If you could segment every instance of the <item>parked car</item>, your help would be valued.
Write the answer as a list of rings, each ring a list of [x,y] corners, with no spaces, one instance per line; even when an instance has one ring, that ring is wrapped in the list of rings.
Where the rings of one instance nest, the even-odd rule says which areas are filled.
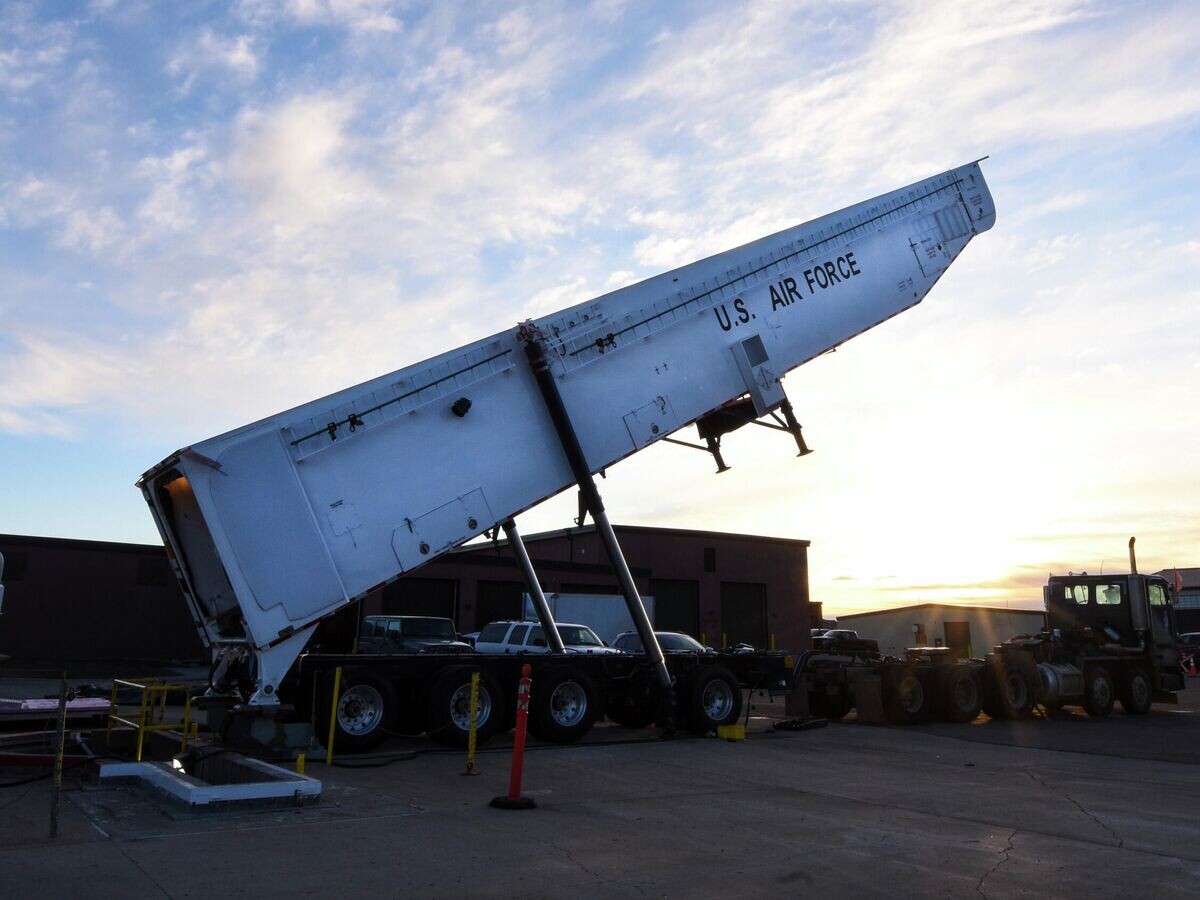
[[[655,635],[664,653],[692,653],[709,654],[716,653],[711,648],[707,648],[688,635],[676,632],[656,631]],[[613,647],[624,653],[643,653],[643,644],[637,632],[624,632],[617,636],[613,642]]]
[[[482,653],[549,653],[549,647],[541,625],[525,621],[504,621],[491,623],[483,628],[475,642],[475,649]],[[566,650],[572,653],[609,654],[621,652],[607,646],[591,629],[584,625],[557,622],[557,628]]]
[[[858,635],[855,630],[845,629],[831,629],[823,632],[823,633],[812,638],[812,645],[814,649],[826,649],[831,647],[837,643],[843,641],[854,641],[858,640]]]
[[[358,646],[359,652],[379,654],[398,653],[466,652],[471,650],[470,645],[458,639],[453,621],[446,618],[411,616],[366,616],[361,626]]]

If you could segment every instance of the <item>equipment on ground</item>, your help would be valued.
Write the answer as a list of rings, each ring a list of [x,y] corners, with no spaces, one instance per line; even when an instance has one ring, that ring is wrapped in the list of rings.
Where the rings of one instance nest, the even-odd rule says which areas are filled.
[[[1118,699],[1126,715],[1145,715],[1154,701],[1173,703],[1185,684],[1173,607],[1173,588],[1164,577],[1137,574],[1133,537],[1129,541],[1131,574],[1051,576],[1043,590],[1047,625],[1040,634],[1015,637],[995,646],[985,659],[954,660],[948,647],[909,648],[903,660],[880,657],[875,641],[841,641],[802,656],[797,667],[797,682],[813,714],[838,720],[857,707],[860,719],[882,718],[900,725],[926,720],[973,721],[981,710],[993,718],[1027,719],[1039,705],[1052,715],[1068,705],[1081,705],[1091,717],[1107,716]]]
[[[802,456],[810,452],[781,381],[783,374],[921,301],[970,240],[996,221],[992,200],[977,161],[555,313],[178,451],[145,473],[139,482],[203,640],[213,653],[212,689],[269,714],[283,702],[304,708],[335,666],[344,666],[347,686],[338,705],[338,724],[351,739],[373,740],[398,722],[436,734],[458,730],[472,671],[483,673],[481,733],[509,724],[503,698],[513,695],[520,670],[513,662],[480,654],[366,657],[309,653],[295,666],[318,624],[342,608],[481,534],[505,532],[553,651],[536,662],[531,730],[567,737],[587,730],[601,705],[630,721],[663,718],[645,698],[680,703],[694,728],[729,723],[740,711],[738,684],[764,680],[770,655],[665,661],[591,475],[662,439],[706,450],[723,472],[722,436],[751,422],[787,432]],[[573,484],[579,487],[583,511],[593,517],[646,656],[567,659],[513,518]],[[703,445],[668,437],[693,423]]]

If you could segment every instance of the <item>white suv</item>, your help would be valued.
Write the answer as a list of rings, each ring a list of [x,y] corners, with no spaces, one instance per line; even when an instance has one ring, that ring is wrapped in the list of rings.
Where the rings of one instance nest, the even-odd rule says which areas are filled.
[[[550,651],[541,625],[524,621],[491,622],[481,630],[475,642],[476,651],[482,653],[521,653],[544,654]],[[570,653],[611,654],[620,652],[609,647],[587,626],[575,624],[558,623],[557,628],[566,650]]]

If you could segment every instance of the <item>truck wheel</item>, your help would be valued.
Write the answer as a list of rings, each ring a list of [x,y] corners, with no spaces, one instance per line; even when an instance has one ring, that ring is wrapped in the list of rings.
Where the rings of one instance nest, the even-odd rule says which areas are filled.
[[[1004,710],[999,700],[1000,688],[999,690],[1000,671],[997,666],[991,663],[991,659],[989,656],[989,663],[982,672],[981,683],[981,709],[991,719],[999,719],[1004,717]]]
[[[605,708],[605,715],[616,724],[633,728],[644,728],[654,723],[656,716],[650,702],[644,700],[639,703],[639,698],[632,696],[611,697]]]
[[[528,723],[529,731],[540,739],[555,743],[574,743],[589,732],[597,714],[597,693],[591,679],[571,666],[549,668],[535,678],[530,697],[531,708]]]
[[[1035,685],[1025,667],[1013,661],[1006,661],[1000,673],[1000,678],[997,685],[998,701],[1003,719],[1026,719],[1030,717],[1036,704]]]
[[[1119,698],[1123,711],[1128,715],[1144,715],[1150,711],[1153,700],[1153,691],[1149,677],[1143,669],[1132,669],[1128,674],[1119,692]]]
[[[845,685],[838,685],[837,693],[832,695],[822,688],[809,692],[808,699],[810,714],[815,717],[824,718],[830,721],[839,721],[845,717],[853,706]]]
[[[924,683],[914,670],[902,668],[896,668],[887,671],[883,681],[883,701],[885,717],[893,724],[913,724],[921,720],[929,710],[929,694]]]
[[[977,673],[965,666],[954,665],[946,667],[940,674],[941,706],[942,719],[951,722],[972,722],[977,718],[981,710],[981,688]]]
[[[443,672],[434,683],[430,691],[428,705],[427,730],[429,737],[441,744],[458,747],[466,746],[469,738],[470,703],[472,675],[480,670],[469,666],[455,666]],[[504,719],[504,703],[498,682],[489,674],[481,673],[476,721],[476,743],[481,744],[502,728]]]
[[[396,710],[396,697],[391,685],[385,681],[364,676],[349,676],[346,680],[339,695],[335,714],[334,751],[360,752],[374,747],[386,737]],[[327,710],[318,723],[323,738],[328,734],[328,714]],[[328,699],[322,707],[328,707]]]
[[[1090,717],[1105,717],[1111,712],[1114,701],[1114,689],[1113,680],[1105,668],[1098,666],[1085,669],[1083,706]]]
[[[688,678],[683,714],[687,729],[698,734],[704,734],[737,721],[742,711],[742,695],[741,686],[729,670],[721,666],[703,666],[696,669]]]

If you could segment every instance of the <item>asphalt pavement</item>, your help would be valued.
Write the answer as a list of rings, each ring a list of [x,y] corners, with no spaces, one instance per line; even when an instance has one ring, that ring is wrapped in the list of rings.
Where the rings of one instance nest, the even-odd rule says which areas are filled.
[[[897,728],[840,723],[818,730],[786,733],[769,730],[781,704],[756,702],[748,740],[734,744],[711,738],[658,741],[653,733],[601,725],[580,746],[533,746],[526,760],[525,792],[539,807],[519,812],[491,809],[487,801],[506,790],[509,758],[502,746],[480,755],[478,777],[463,776],[465,758],[422,741],[392,741],[370,760],[346,760],[357,768],[308,766],[326,785],[322,804],[304,809],[187,813],[128,788],[100,787],[68,779],[59,839],[47,839],[48,781],[0,789],[0,894],[6,897],[420,896],[539,897],[723,897],[753,893],[774,896],[1066,897],[1195,896],[1200,885],[1200,686],[1193,680],[1180,708],[1155,707],[1150,716],[1089,720],[1082,714],[1063,719]],[[0,779],[10,783],[22,774],[6,768]]]

